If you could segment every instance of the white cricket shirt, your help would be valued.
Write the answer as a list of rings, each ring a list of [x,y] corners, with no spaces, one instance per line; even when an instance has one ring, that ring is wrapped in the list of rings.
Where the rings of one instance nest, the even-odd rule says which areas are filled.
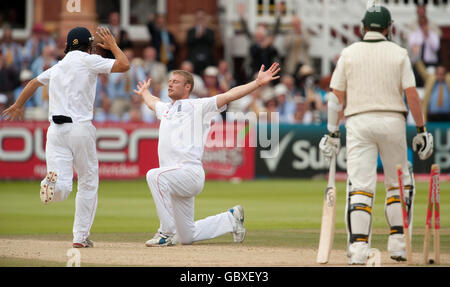
[[[211,119],[219,113],[226,109],[226,104],[219,110],[217,106],[217,96],[208,98],[188,99],[178,100],[172,103],[157,102],[155,110],[157,118],[161,120],[160,124],[159,133],[158,152],[160,167],[191,165],[202,165],[202,158],[205,145],[211,125]]]
[[[360,113],[374,111],[389,111],[407,113],[406,105],[403,99],[403,91],[408,88],[415,87],[415,80],[407,50],[402,48],[396,44],[386,40],[382,34],[377,32],[367,32],[364,37],[364,41],[355,43],[344,49],[341,54],[331,80],[330,87],[337,90],[346,91],[346,106],[344,112],[345,116],[349,116]]]
[[[71,51],[60,61],[55,65],[38,76],[36,80],[49,87],[49,120],[51,121],[53,115],[61,115],[71,117],[74,122],[89,121],[93,119],[94,102],[95,98],[97,78],[98,74],[106,73],[110,73],[116,59],[107,59],[97,55],[93,55],[80,51]]]

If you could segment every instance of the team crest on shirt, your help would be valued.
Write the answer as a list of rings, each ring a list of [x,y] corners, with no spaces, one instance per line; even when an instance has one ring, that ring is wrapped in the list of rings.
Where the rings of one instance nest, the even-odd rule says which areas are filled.
[[[175,114],[174,113],[174,117],[180,119],[178,118],[182,118],[185,114],[186,113],[182,111],[182,105],[180,102],[176,109],[177,110]]]
[[[172,119],[183,120],[187,114],[186,113],[182,108],[182,104],[180,103],[178,104],[173,106],[167,110],[163,113],[163,117],[168,119],[170,120]]]

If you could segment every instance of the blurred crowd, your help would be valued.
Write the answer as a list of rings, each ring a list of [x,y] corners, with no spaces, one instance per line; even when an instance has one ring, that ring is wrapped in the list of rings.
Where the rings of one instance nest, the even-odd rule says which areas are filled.
[[[167,27],[166,17],[162,15],[150,15],[147,26],[151,39],[137,57],[134,43],[130,39],[127,32],[120,24],[120,15],[117,11],[110,14],[108,26],[131,63],[131,69],[126,73],[115,73],[108,75],[100,75],[97,85],[94,116],[96,122],[157,122],[156,117],[133,92],[138,82],[150,77],[152,78],[151,93],[164,101],[169,101],[167,90],[167,80],[169,72],[174,69],[184,69],[194,74],[194,89],[190,97],[197,98],[214,96],[232,88],[239,83],[230,69],[230,63],[215,56],[216,36],[214,31],[208,24],[206,12],[199,9],[195,15],[195,24],[187,31],[185,43],[177,43],[176,39]],[[264,118],[270,121],[272,112],[278,112],[280,122],[309,124],[326,122],[326,94],[329,90],[330,75],[321,77],[314,68],[314,64],[309,54],[310,40],[311,36],[298,17],[293,16],[289,31],[283,36],[283,54],[278,51],[273,42],[279,35],[283,7],[277,4],[275,13],[277,20],[273,27],[263,24],[258,25],[253,34],[249,32],[244,5],[238,5],[238,12],[243,33],[248,37],[250,45],[246,62],[246,80],[249,81],[255,77],[261,65],[270,66],[275,60],[282,64],[282,77],[272,85],[257,90],[253,93],[229,105],[227,112],[254,112],[258,115],[268,115]],[[417,20],[412,22],[406,41],[415,73],[418,87],[422,88],[424,109],[428,121],[448,121],[450,113],[450,75],[440,63],[439,53],[441,32],[438,26],[428,19],[425,6],[417,6]],[[4,26],[0,47],[0,112],[14,102],[29,81],[58,62],[64,55],[59,55],[55,39],[41,24],[35,24],[28,40],[23,44],[13,40],[11,30],[8,26]],[[48,111],[48,89],[42,86],[26,104],[24,112],[24,120],[46,120]],[[179,65],[176,61],[181,45],[187,47],[187,55]],[[225,112],[215,120],[235,120]],[[102,51],[102,56],[111,57],[107,52]]]

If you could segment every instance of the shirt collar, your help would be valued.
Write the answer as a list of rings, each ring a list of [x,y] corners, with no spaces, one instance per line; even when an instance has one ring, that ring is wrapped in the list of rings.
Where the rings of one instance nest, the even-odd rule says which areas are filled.
[[[74,50],[69,52],[65,55],[65,57],[63,58],[80,57],[80,54],[88,54],[88,53],[78,50]]]
[[[366,41],[379,41],[386,40],[386,37],[382,34],[378,32],[373,31],[370,31],[366,32],[363,39]]]
[[[169,105],[171,107],[175,106],[175,104],[180,100],[175,100],[174,102],[171,98],[171,102],[170,100]]]

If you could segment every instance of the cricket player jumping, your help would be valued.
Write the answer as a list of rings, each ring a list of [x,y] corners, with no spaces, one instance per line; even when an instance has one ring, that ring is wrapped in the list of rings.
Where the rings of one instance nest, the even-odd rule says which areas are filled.
[[[262,66],[256,79],[250,83],[236,87],[225,93],[209,98],[189,99],[194,83],[192,75],[186,71],[178,70],[171,73],[168,84],[168,92],[172,102],[164,103],[150,93],[151,78],[145,82],[140,82],[135,93],[143,97],[145,104],[156,113],[157,117],[161,120],[159,134],[158,152],[160,167],[147,171],[147,181],[155,203],[160,223],[159,229],[153,238],[146,242],[145,246],[170,246],[179,242],[183,244],[192,244],[193,242],[215,238],[226,233],[232,233],[236,242],[243,242],[246,231],[244,225],[244,211],[242,206],[238,205],[225,212],[194,222],[194,197],[202,191],[205,179],[205,175],[201,161],[205,144],[210,128],[212,117],[225,110],[227,104],[244,96],[278,78],[277,74],[280,70],[278,63],[274,63],[266,72]]]
[[[377,176],[377,157],[379,153],[384,168],[386,193],[385,213],[390,229],[390,235],[388,239],[388,251],[392,259],[399,261],[406,261],[405,238],[402,222],[402,215],[396,165],[402,165],[403,179],[406,193],[412,195],[414,187],[408,169],[406,135],[406,120],[407,108],[403,99],[403,91],[417,127],[417,134],[413,140],[413,150],[418,152],[420,159],[427,159],[433,152],[433,136],[426,132],[420,101],[415,86],[415,80],[407,51],[389,40],[392,22],[390,12],[383,6],[375,5],[367,10],[362,21],[364,32],[363,41],[353,44],[343,50],[339,59],[330,84],[332,91],[328,96],[329,117],[327,126],[330,134],[323,137],[319,146],[324,155],[328,157],[338,153],[340,146],[339,123],[339,114],[343,109],[346,120],[346,135],[348,185],[347,196],[346,219],[348,238],[348,254],[350,264],[365,264],[369,253],[372,221],[372,207],[374,199]],[[410,208],[413,197],[405,199]],[[409,210],[410,218],[413,210]]]
[[[47,204],[53,201],[59,202],[65,200],[72,191],[73,167],[78,175],[78,191],[76,197],[76,206],[73,230],[73,247],[78,248],[93,247],[93,243],[89,237],[97,206],[98,172],[98,163],[96,151],[96,130],[92,123],[96,84],[98,73],[124,72],[129,69],[129,63],[127,57],[118,47],[110,31],[103,28],[97,29],[97,34],[102,42],[97,45],[105,49],[111,50],[116,59],[105,59],[98,55],[90,55],[94,38],[86,28],[78,27],[71,30],[68,34],[64,58],[51,68],[45,71],[36,78],[29,82],[17,100],[11,107],[4,111],[3,116],[11,120],[22,117],[23,107],[26,101],[33,95],[37,88],[44,85],[49,87],[49,117],[50,125],[47,132],[46,153],[47,175],[41,183],[40,196],[42,203]]]

